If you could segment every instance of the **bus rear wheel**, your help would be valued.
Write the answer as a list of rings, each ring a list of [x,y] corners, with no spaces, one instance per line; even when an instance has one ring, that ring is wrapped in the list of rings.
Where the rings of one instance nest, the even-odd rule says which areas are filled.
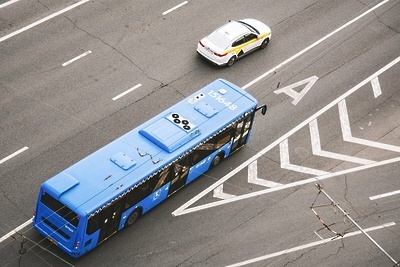
[[[133,211],[129,216],[125,224],[125,227],[129,227],[133,225],[135,221],[139,218],[141,213],[140,214],[140,210],[137,209]]]

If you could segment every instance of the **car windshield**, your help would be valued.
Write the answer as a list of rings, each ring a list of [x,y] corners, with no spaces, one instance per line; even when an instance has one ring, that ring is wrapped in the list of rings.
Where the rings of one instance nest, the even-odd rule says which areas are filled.
[[[216,32],[211,33],[207,38],[210,42],[214,44],[220,48],[224,49],[228,48],[231,44],[231,43],[230,39],[219,32],[218,31],[214,31]]]
[[[256,28],[251,25],[247,23],[242,21],[237,21],[240,23],[245,26],[251,31],[257,33],[259,35],[260,33]]]

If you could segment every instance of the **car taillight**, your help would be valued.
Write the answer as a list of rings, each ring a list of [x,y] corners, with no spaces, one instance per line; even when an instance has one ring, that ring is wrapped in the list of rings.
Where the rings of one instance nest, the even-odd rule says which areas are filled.
[[[200,40],[199,43],[203,48],[204,46]]]
[[[227,53],[223,54],[219,54],[214,52],[214,56],[215,55],[219,57],[222,57],[227,55]]]

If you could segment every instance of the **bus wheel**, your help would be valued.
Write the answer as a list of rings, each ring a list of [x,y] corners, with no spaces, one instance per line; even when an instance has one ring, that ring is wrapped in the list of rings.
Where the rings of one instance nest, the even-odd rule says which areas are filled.
[[[219,153],[221,154],[216,155],[213,160],[212,159],[211,166],[209,167],[214,167],[218,165],[223,159],[224,158],[224,154],[223,153]]]
[[[137,209],[133,211],[129,216],[126,222],[125,223],[125,227],[129,227],[133,225],[135,221],[139,218],[140,214],[140,211]]]

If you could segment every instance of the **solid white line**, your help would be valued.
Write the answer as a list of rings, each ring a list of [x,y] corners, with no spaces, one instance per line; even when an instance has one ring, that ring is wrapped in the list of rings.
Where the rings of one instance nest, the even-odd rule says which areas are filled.
[[[365,165],[348,170],[340,171],[336,173],[325,175],[293,183],[267,189],[230,199],[221,201],[219,201],[189,209],[189,207],[211,191],[216,187],[223,183],[273,148],[283,142],[299,130],[304,127],[312,121],[350,95],[372,80],[374,78],[378,76],[396,64],[400,61],[400,56],[355,86],[341,96],[295,127],[290,131],[279,138],[274,142],[269,145],[234,169],[229,173],[194,197],[180,207],[172,213],[173,216],[177,216],[204,209],[211,207],[220,205],[256,196],[263,194],[288,188],[317,181],[323,179],[349,173],[355,171],[366,169],[400,161],[400,157],[379,162],[369,165]]]
[[[86,52],[66,62],[61,65],[64,67],[81,58],[93,52],[89,50],[89,51]]]
[[[34,27],[55,17],[68,11],[85,3],[89,1],[90,0],[83,0],[81,1],[76,3],[68,7],[63,9],[44,18],[31,24],[20,29],[7,35],[0,38],[0,42],[4,41],[16,35]]]
[[[2,242],[11,236],[16,233],[20,230],[24,228],[28,225],[32,223],[32,218],[13,230],[11,231],[7,234],[0,238],[0,243]]]
[[[18,1],[20,0],[12,0],[7,2],[6,2],[0,5],[0,9],[5,7]]]
[[[29,148],[26,146],[8,156],[0,160],[0,164],[1,164],[10,159],[23,152]]]
[[[140,87],[141,85],[142,84],[137,84],[137,85],[120,94],[113,98],[111,99],[115,101],[116,100],[127,94]]]
[[[387,2],[391,1],[389,0],[385,0],[353,19],[335,30],[304,49],[273,68],[266,72],[247,84],[242,87],[243,89],[247,89],[247,88],[261,80],[270,74],[274,72],[290,62],[297,58],[318,45],[338,32],[342,30],[363,17],[368,14],[372,12]]]
[[[182,2],[181,4],[179,4],[172,8],[162,13],[162,15],[165,15],[179,8],[188,3],[188,1],[186,1]]]
[[[353,236],[358,235],[362,233],[361,231],[355,231],[346,234],[342,237],[333,238],[335,237],[325,239],[318,241],[295,247],[270,254],[255,258],[244,261],[230,265],[226,266],[227,267],[237,267],[246,265],[265,260],[279,256],[287,254],[308,248],[328,243],[332,241],[338,240]],[[396,225],[395,222],[385,224],[381,225],[364,229],[365,232],[368,232]]]
[[[370,200],[374,200],[386,197],[392,196],[398,194],[400,194],[400,190],[395,190],[397,191],[394,191],[378,195],[372,196],[371,195]]]

